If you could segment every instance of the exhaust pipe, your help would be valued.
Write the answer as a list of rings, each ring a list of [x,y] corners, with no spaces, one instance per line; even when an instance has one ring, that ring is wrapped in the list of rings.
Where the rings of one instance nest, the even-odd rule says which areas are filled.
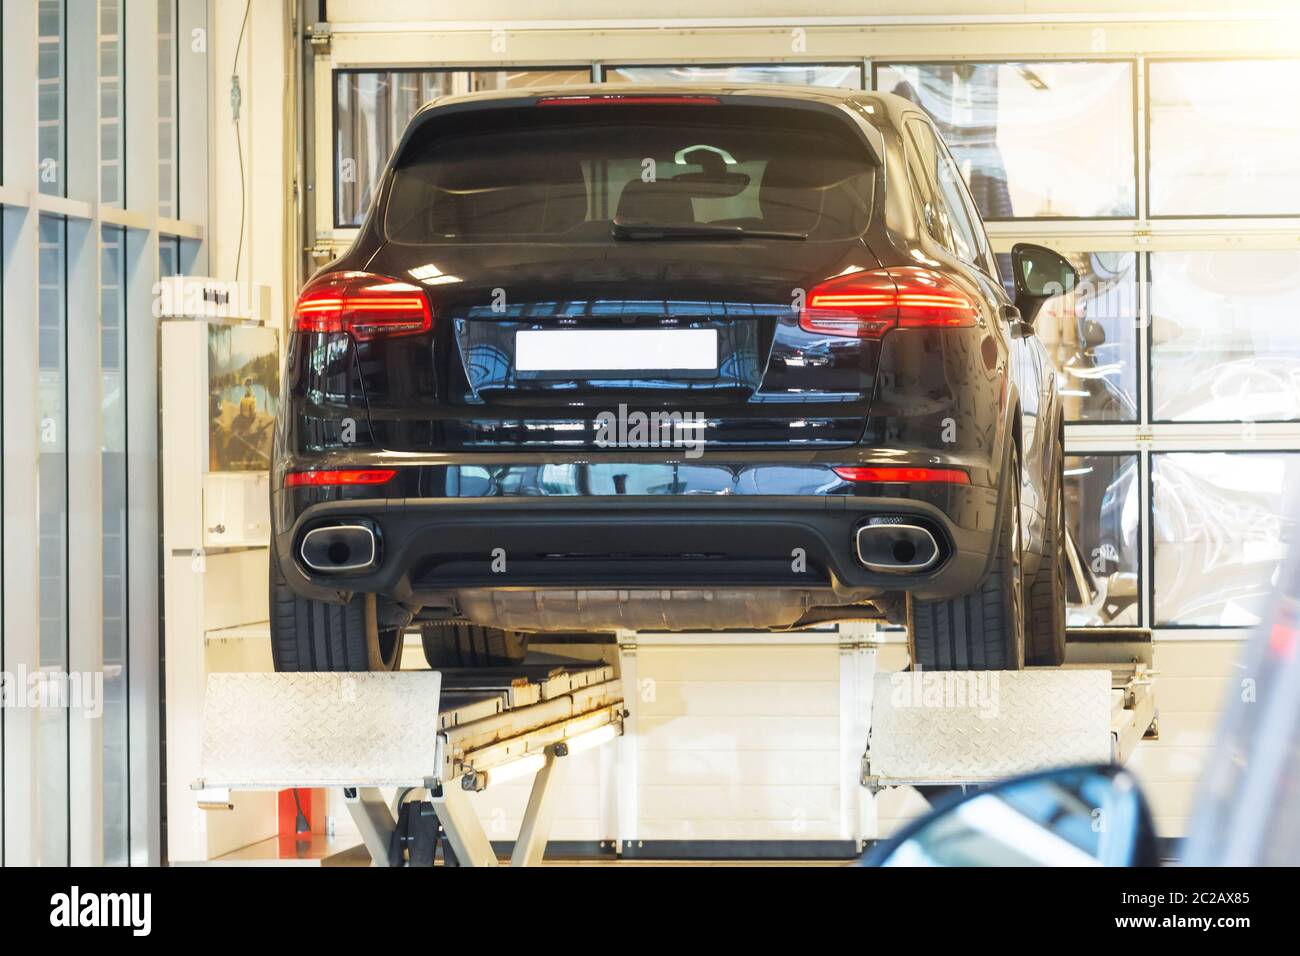
[[[940,556],[939,544],[931,531],[907,516],[888,515],[872,517],[858,527],[855,536],[855,547],[858,560],[872,572],[901,574],[925,571],[937,563]]]
[[[302,538],[299,550],[303,563],[312,570],[325,573],[369,570],[377,564],[377,546],[376,535],[369,525],[356,523],[320,526],[309,531]]]

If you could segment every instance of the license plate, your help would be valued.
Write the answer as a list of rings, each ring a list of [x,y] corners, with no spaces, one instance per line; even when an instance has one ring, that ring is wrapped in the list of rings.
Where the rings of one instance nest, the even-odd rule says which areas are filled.
[[[539,373],[576,373],[677,372],[695,374],[718,371],[718,337],[716,329],[622,329],[616,330],[522,330],[515,334],[515,361],[517,371]]]

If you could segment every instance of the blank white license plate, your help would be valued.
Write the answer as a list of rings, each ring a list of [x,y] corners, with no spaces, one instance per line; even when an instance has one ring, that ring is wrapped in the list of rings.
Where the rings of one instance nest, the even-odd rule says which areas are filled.
[[[516,333],[515,348],[516,370],[523,372],[573,372],[676,371],[691,372],[716,371],[718,367],[718,341],[716,329],[629,329],[625,330],[524,330]]]

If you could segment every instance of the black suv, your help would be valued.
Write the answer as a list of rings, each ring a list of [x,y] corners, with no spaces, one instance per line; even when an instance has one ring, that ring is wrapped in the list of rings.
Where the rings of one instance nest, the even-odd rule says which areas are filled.
[[[1044,300],[1072,289],[1076,276],[1066,260],[1041,246],[1013,250],[1014,305],[962,177],[930,120],[914,104],[894,95],[761,86],[590,87],[506,91],[440,99],[417,112],[393,154],[354,246],[306,283],[292,319],[273,470],[272,635],[277,670],[389,669],[398,665],[403,629],[420,623],[430,665],[492,663],[519,656],[529,632],[578,641],[620,630],[774,630],[879,616],[909,624],[914,662],[933,669],[1009,669],[1061,662],[1064,651],[1062,412],[1053,369],[1032,324]]]

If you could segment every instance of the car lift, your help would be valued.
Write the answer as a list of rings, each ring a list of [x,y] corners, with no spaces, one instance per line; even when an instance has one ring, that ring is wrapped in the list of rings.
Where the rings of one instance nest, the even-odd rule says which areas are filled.
[[[508,779],[536,775],[510,865],[529,865],[541,862],[548,836],[556,770],[565,756],[599,746],[621,735],[624,716],[622,687],[609,664],[564,661],[503,667],[385,673],[216,673],[209,675],[205,704],[198,802],[203,809],[229,809],[232,791],[339,787],[373,861],[395,865],[432,864],[440,838],[446,839],[445,862],[463,866],[497,865],[497,857],[467,795]],[[379,788],[398,788],[392,807],[385,803]],[[428,802],[414,799],[427,792]]]
[[[621,675],[610,665],[540,655],[513,667],[387,673],[321,674],[214,673],[209,676],[204,715],[198,802],[205,809],[229,809],[232,791],[340,787],[372,860],[381,865],[432,865],[442,839],[444,862],[464,866],[495,865],[498,860],[467,794],[507,780],[536,774],[510,864],[541,863],[548,837],[555,777],[566,755],[602,745],[622,734],[627,711],[621,679],[635,680],[635,634],[619,634]],[[1064,666],[999,672],[876,672],[876,627],[840,627],[842,653],[858,654],[870,723],[860,782],[872,795],[891,787],[913,786],[928,797],[935,789],[975,786],[1053,766],[1127,761],[1139,739],[1157,734],[1150,631],[1139,629],[1069,629]],[[379,788],[397,788],[391,807]]]

